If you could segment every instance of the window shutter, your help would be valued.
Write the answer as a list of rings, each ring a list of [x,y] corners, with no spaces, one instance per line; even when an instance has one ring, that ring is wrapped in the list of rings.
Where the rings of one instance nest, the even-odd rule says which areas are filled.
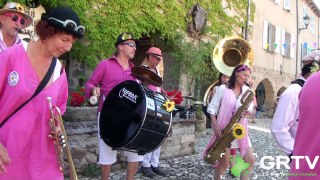
[[[280,45],[281,29],[278,27],[276,27],[275,38],[276,49],[275,47],[274,51],[277,53],[281,52],[280,51],[281,43]]]
[[[297,48],[296,42],[296,38],[294,34],[291,34],[291,38],[290,36],[291,40],[291,44],[286,45],[289,46],[290,46],[290,58],[294,58],[295,56],[296,46]]]
[[[283,55],[284,57],[286,49],[284,48],[283,44],[286,43],[285,38],[285,30],[283,29],[279,30],[281,31],[281,36],[280,34],[281,38],[281,46],[280,44],[281,48],[281,55]]]
[[[289,10],[290,12],[291,6],[291,0],[284,0],[284,8],[285,10]]]
[[[267,38],[268,40],[267,36],[268,38],[268,22],[266,21],[262,22],[264,23],[263,26],[263,43],[262,41],[263,44],[262,45],[263,49],[267,50],[267,45],[268,43]]]

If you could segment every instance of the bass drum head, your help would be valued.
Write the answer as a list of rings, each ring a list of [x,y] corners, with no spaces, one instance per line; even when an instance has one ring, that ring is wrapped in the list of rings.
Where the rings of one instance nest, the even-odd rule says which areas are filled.
[[[113,148],[119,148],[124,146],[132,140],[139,129],[145,116],[146,110],[146,100],[144,91],[141,85],[136,82],[131,80],[127,80],[115,86],[110,92],[106,98],[103,105],[100,115],[99,124],[100,136],[104,141],[107,145]]]

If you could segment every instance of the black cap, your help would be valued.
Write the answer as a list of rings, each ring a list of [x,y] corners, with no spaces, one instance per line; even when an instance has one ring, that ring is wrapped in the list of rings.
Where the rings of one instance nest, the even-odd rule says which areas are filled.
[[[116,43],[114,44],[115,46],[116,47],[123,42],[130,40],[134,40],[137,45],[137,41],[134,37],[133,34],[128,32],[123,32],[125,33],[121,33],[118,37]]]
[[[306,74],[311,72],[311,68],[313,63],[311,62],[312,63],[308,63],[303,66],[301,70],[301,73],[303,76],[306,75]]]
[[[72,8],[59,6],[52,9],[47,13],[46,14],[42,14],[41,19],[41,20],[45,20],[52,26],[62,30],[80,39],[85,35],[69,28],[66,28],[62,23],[55,20],[54,19],[64,22],[67,20],[70,20],[76,23],[77,28],[78,27],[81,25],[79,16],[71,9]],[[53,19],[50,18],[55,18]]]

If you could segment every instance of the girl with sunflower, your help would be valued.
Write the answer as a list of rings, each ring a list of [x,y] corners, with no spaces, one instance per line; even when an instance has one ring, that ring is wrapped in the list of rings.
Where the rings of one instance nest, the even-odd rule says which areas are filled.
[[[240,101],[241,98],[249,87],[246,85],[248,81],[251,74],[251,71],[249,67],[245,65],[238,65],[233,71],[231,76],[227,85],[222,85],[218,87],[216,92],[209,105],[207,111],[210,115],[213,128],[214,132],[203,154],[204,158],[209,148],[214,142],[217,139],[221,138],[223,129],[228,125],[233,114],[242,105]],[[225,172],[229,164],[230,156],[230,150],[235,148],[239,150],[240,154],[246,163],[250,164],[246,172],[250,173],[242,174],[240,178],[242,180],[249,179],[249,175],[253,168],[254,161],[255,161],[251,144],[248,133],[242,134],[237,133],[243,129],[236,126],[233,133],[237,139],[232,142],[231,148],[226,150],[224,156],[219,160],[217,165],[215,169],[215,180],[221,179],[221,177]],[[249,116],[253,110],[253,102],[249,106],[248,110],[243,111],[242,118],[239,123],[244,127],[244,131],[248,132],[247,129],[247,120],[246,116]]]

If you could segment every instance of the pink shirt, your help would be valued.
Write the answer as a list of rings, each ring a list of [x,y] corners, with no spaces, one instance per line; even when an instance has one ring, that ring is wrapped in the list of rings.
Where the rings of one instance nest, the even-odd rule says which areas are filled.
[[[47,97],[52,97],[52,104],[57,106],[61,109],[62,113],[65,112],[68,95],[68,88],[66,75],[64,71],[55,81],[44,89],[34,98],[8,120],[0,130],[0,141],[8,151],[9,156],[12,161],[7,167],[7,172],[0,175],[0,179],[6,179],[44,180],[42,179],[56,180],[63,179],[63,175],[59,170],[53,142],[48,136],[50,131],[49,126],[50,113]],[[7,49],[7,50],[0,54],[0,123],[13,111],[24,102],[31,97],[40,82],[40,80],[33,69],[23,46],[17,45]]]
[[[86,84],[85,93],[86,98],[90,98],[91,94],[91,89],[99,86],[101,90],[102,96],[100,96],[99,103],[98,112],[100,112],[102,108],[104,100],[103,96],[107,98],[107,96],[112,89],[118,84],[126,80],[136,80],[130,75],[131,73],[131,68],[135,66],[129,60],[129,66],[130,67],[125,70],[123,68],[118,62],[118,61],[115,56],[113,56],[108,59],[101,61],[97,66],[90,78]]]
[[[299,108],[299,125],[297,131],[293,152],[293,156],[308,156],[310,160],[309,164],[313,163],[316,156],[320,156],[320,131],[319,124],[320,112],[319,108],[320,96],[320,72],[317,73],[309,77],[305,83],[301,91],[300,97]],[[316,176],[289,176],[289,180],[297,179],[310,180],[320,180],[320,161],[319,158],[313,169],[310,169],[305,158],[299,161],[300,168],[298,169],[295,168],[295,160],[292,160],[291,168],[290,173],[316,173]]]
[[[6,44],[4,43],[3,38],[2,32],[0,29],[0,53],[6,49],[8,48]],[[22,43],[27,43],[24,41],[17,35],[16,39],[13,45],[16,45]]]
[[[299,114],[298,106],[299,104],[299,95],[302,88],[299,84],[291,84],[281,95],[275,112],[273,118],[271,126],[271,132],[274,138],[282,151],[288,155],[292,153],[294,145],[294,141],[298,125],[298,121],[297,121]],[[302,76],[300,79],[305,80]]]

